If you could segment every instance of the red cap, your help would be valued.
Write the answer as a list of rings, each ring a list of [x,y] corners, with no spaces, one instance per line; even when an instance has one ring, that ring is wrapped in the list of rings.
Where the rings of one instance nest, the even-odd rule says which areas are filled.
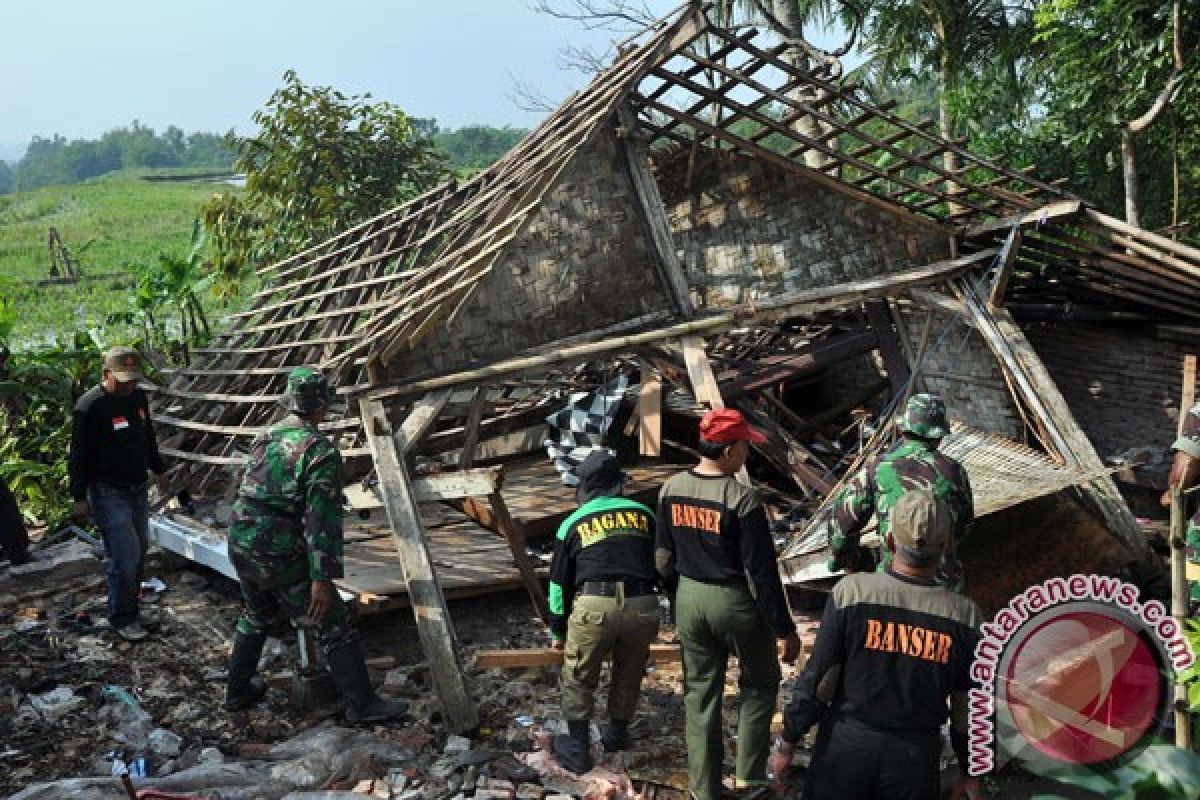
[[[741,412],[735,409],[724,408],[709,411],[701,419],[699,428],[701,438],[706,441],[719,444],[730,444],[743,440],[758,444],[766,441],[765,435],[751,426],[745,419]]]

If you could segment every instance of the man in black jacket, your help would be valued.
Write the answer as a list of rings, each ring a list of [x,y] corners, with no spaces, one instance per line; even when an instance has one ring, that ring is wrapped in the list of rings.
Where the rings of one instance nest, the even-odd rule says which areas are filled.
[[[895,558],[885,572],[854,573],[842,579],[831,594],[812,653],[784,715],[784,730],[770,758],[771,771],[780,778],[791,761],[795,744],[819,721],[820,728],[804,794],[805,800],[931,800],[939,797],[940,728],[950,714],[951,738],[961,772],[951,797],[978,798],[979,781],[966,776],[969,673],[982,616],[973,602],[934,581],[943,554],[953,543],[954,515],[946,502],[927,489],[904,492],[892,510],[887,543]]]
[[[68,469],[76,519],[94,518],[102,532],[105,543],[109,622],[119,635],[130,641],[139,641],[149,635],[139,622],[139,593],[148,536],[147,470],[162,476],[165,468],[158,450],[145,393],[137,385],[142,378],[141,355],[134,349],[118,347],[106,352],[101,383],[82,395],[74,409]]]
[[[26,528],[15,497],[5,482],[0,477],[0,555],[14,566],[25,564],[33,559],[29,551],[29,541]]]

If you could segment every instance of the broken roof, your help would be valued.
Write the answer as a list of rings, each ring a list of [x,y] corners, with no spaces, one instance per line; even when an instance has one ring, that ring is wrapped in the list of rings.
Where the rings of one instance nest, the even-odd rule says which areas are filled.
[[[479,288],[567,167],[603,126],[654,147],[670,144],[738,151],[951,237],[961,237],[973,264],[986,264],[1014,229],[1037,228],[1010,248],[1014,290],[1023,296],[1051,285],[1057,290],[1190,313],[1200,308],[1200,253],[1086,211],[1066,189],[970,152],[960,141],[941,138],[930,123],[914,123],[871,101],[859,87],[789,63],[786,44],[760,45],[758,28],[717,26],[707,6],[690,3],[625,44],[612,64],[547,118],[500,161],[463,184],[454,181],[259,272],[264,282],[248,311],[233,315],[232,325],[159,391],[155,420],[164,430],[165,453],[187,464],[176,486],[197,486],[239,461],[247,441],[278,415],[275,403],[290,368],[315,363],[337,373],[343,394],[356,394],[388,382],[375,369],[416,345],[457,314],[469,313]],[[325,423],[348,457],[368,455],[354,416]],[[864,295],[849,288],[828,303],[855,305]],[[803,133],[792,124],[803,118],[818,123],[817,133]],[[807,167],[804,155],[816,152],[825,158],[819,169]],[[913,282],[879,284],[875,291],[899,291]],[[683,323],[677,318],[655,320],[661,332]],[[923,280],[943,279],[953,269],[932,270]],[[1049,207],[1063,214],[1038,228]],[[941,162],[948,152],[960,166],[948,170]]]

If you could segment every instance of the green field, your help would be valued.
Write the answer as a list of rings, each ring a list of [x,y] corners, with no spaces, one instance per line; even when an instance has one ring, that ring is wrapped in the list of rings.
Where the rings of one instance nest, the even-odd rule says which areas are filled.
[[[18,346],[52,341],[57,336],[72,335],[75,331],[102,327],[109,313],[131,309],[131,264],[154,262],[162,252],[186,256],[192,225],[201,205],[215,192],[234,190],[221,182],[144,181],[150,170],[120,171],[76,185],[43,188],[27,193],[0,195],[0,291],[14,298],[20,315],[12,340]],[[77,284],[40,286],[36,282],[49,276],[50,260],[47,242],[50,227],[54,227],[86,276],[110,276],[87,279]]]

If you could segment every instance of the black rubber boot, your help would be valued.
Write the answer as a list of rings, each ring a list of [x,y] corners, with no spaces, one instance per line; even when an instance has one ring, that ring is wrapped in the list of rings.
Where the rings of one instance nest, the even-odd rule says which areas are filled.
[[[267,690],[266,682],[257,675],[257,667],[266,639],[266,635],[248,635],[238,632],[235,636],[232,651],[228,662],[227,691],[224,709],[231,711],[238,711],[246,709],[261,700]]]
[[[555,736],[553,742],[553,749],[560,766],[576,774],[582,774],[591,770],[593,766],[590,744],[590,723],[586,720],[579,721],[568,721],[569,734]]]
[[[401,716],[407,712],[409,705],[405,700],[386,700],[378,696],[371,684],[361,647],[357,641],[343,644],[325,653],[330,673],[345,703],[345,715],[347,722],[354,724],[365,722],[384,721]]]
[[[630,749],[631,745],[631,738],[628,728],[630,722],[623,720],[611,719],[607,725],[602,728],[601,732],[604,749],[607,754]]]

